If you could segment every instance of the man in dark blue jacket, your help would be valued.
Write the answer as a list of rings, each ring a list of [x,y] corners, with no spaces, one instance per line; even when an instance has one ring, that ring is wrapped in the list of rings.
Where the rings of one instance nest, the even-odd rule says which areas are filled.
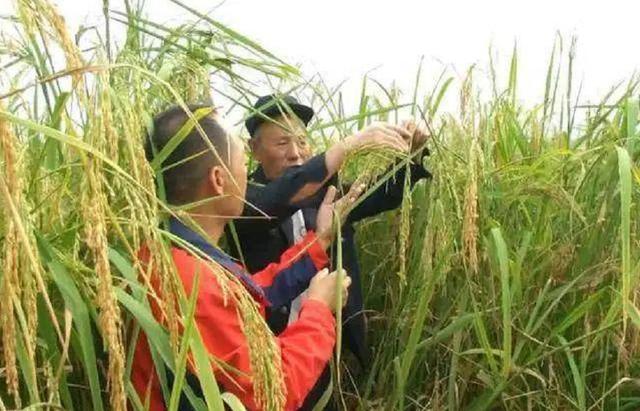
[[[312,157],[311,147],[306,138],[306,126],[313,116],[313,110],[289,96],[270,95],[259,98],[245,124],[251,137],[249,141],[254,157],[260,164],[249,180],[244,217],[234,221],[234,232],[228,232],[233,254],[242,260],[250,272],[256,272],[278,258],[282,251],[299,241],[307,231],[315,228],[317,210],[329,185],[336,185],[337,174],[349,152],[364,146],[386,146],[405,151],[423,146],[427,135],[421,131],[411,132],[406,128],[382,123],[371,126],[334,144],[325,152]],[[406,167],[401,167],[398,172],[360,203],[350,214],[342,230],[343,266],[353,281],[348,300],[343,312],[343,332],[345,345],[364,367],[368,361],[368,348],[365,341],[365,323],[361,282],[356,250],[354,224],[363,219],[398,207],[402,201]],[[268,324],[276,334],[297,318],[300,298],[289,304],[273,308],[267,315]],[[423,154],[416,152],[410,168],[410,181],[412,185],[430,175],[422,165]],[[328,380],[328,372],[305,403],[308,409],[318,400]]]

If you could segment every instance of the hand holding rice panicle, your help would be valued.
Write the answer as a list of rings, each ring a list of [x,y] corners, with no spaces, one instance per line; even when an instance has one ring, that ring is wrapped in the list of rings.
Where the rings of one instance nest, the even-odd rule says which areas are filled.
[[[340,176],[344,182],[352,182],[358,177],[360,182],[369,185],[377,180],[386,173],[395,162],[412,154],[423,147],[428,138],[428,133],[417,125],[413,120],[406,120],[397,125],[385,123],[376,123],[348,138],[358,138],[366,135],[373,130],[379,130],[389,137],[388,141],[381,140],[364,142],[360,144],[354,144],[352,150],[348,151],[344,166],[340,172]]]

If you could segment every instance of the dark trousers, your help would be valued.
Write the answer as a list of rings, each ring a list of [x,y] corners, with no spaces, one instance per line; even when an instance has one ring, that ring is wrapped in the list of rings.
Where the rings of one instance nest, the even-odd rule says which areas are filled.
[[[331,369],[329,365],[327,365],[314,386],[307,396],[302,406],[298,411],[312,411],[315,406],[320,400],[327,389],[330,388],[331,378]],[[338,411],[333,393],[329,401],[324,408],[324,411]]]

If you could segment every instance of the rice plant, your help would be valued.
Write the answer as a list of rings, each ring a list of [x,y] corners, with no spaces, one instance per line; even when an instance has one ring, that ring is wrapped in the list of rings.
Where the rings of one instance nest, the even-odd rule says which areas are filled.
[[[190,397],[196,409],[223,409],[223,399],[218,390],[208,357],[197,332],[179,334],[179,329],[190,330],[189,299],[177,284],[172,262],[167,252],[167,233],[162,226],[163,216],[178,213],[157,198],[154,168],[146,162],[143,145],[152,115],[169,105],[212,100],[209,74],[240,87],[244,81],[238,72],[257,70],[284,77],[296,72],[254,43],[221,24],[196,16],[200,21],[171,29],[145,20],[141,8],[125,2],[125,13],[107,8],[109,21],[125,24],[127,38],[119,49],[98,33],[79,32],[73,40],[55,6],[46,0],[16,1],[17,18],[7,18],[10,29],[3,33],[2,105],[0,115],[3,160],[2,275],[2,379],[0,408],[47,407],[70,409],[126,409],[128,401],[135,409],[144,409],[144,399],[137,398],[129,380],[134,337],[142,330],[150,336],[159,367],[184,368],[187,353],[192,351],[207,403]],[[252,351],[252,363],[261,369],[255,380],[260,402],[268,409],[278,408],[282,384],[276,354],[262,346]],[[153,296],[168,320],[165,325],[154,321],[146,296],[149,276],[142,272],[137,253],[143,244],[149,246],[162,274],[160,295]],[[269,332],[248,295],[229,296],[239,300],[247,334],[256,342],[266,340],[261,333]],[[170,410],[176,407],[182,384],[174,384]],[[220,274],[221,281],[233,281],[228,274]]]
[[[640,139],[638,120],[640,90],[637,77],[614,89],[598,104],[580,109],[571,86],[573,46],[566,52],[560,38],[553,48],[544,88],[544,101],[529,107],[518,102],[518,56],[514,51],[503,85],[500,67],[490,66],[490,93],[478,86],[479,71],[472,67],[460,81],[445,73],[435,85],[421,85],[419,69],[415,88],[406,94],[366,77],[358,107],[345,107],[339,89],[316,77],[309,79],[249,38],[176,0],[170,0],[192,14],[194,19],[176,27],[150,20],[138,4],[103,2],[106,26],[71,34],[53,4],[46,0],[17,0],[15,16],[3,17],[0,45],[0,237],[2,241],[0,280],[0,409],[44,408],[49,409],[145,409],[145,399],[137,396],[129,380],[134,336],[143,331],[151,338],[157,367],[170,367],[176,376],[184,375],[188,353],[192,355],[205,395],[197,399],[180,377],[167,395],[172,410],[182,390],[196,409],[242,408],[217,387],[209,358],[193,323],[193,298],[178,286],[167,248],[170,235],[162,224],[166,216],[182,212],[164,203],[162,189],[156,190],[157,166],[146,162],[142,145],[153,115],[169,105],[205,101],[243,112],[254,100],[254,78],[263,78],[280,89],[312,101],[319,115],[309,127],[320,147],[377,120],[399,121],[411,117],[423,123],[431,135],[427,165],[434,177],[409,191],[401,208],[360,224],[358,238],[373,362],[356,377],[339,370],[336,385],[345,406],[354,409],[473,409],[632,410],[640,408],[638,275],[640,270],[638,202]],[[257,374],[256,384],[264,409],[278,409],[282,390],[273,348],[261,345],[270,335],[247,295],[231,295],[240,302]],[[366,149],[350,158],[340,177],[347,182],[365,174],[369,193],[411,160],[403,154]],[[147,299],[149,281],[136,252],[144,244],[149,245],[162,277],[162,293],[153,296],[167,317],[166,324],[155,321]],[[448,98],[460,102],[456,113],[443,113],[441,103]],[[116,29],[126,33],[121,45],[109,39]],[[234,279],[219,272],[221,283]]]
[[[374,362],[356,401],[362,408],[403,409],[636,409],[640,404],[637,307],[638,241],[637,201],[638,197],[638,84],[635,78],[586,113],[583,128],[573,126],[573,108],[550,100],[530,110],[519,105],[515,96],[517,71],[511,69],[509,83],[490,100],[479,100],[471,69],[462,83],[459,116],[443,115],[429,162],[435,180],[414,190],[406,287],[399,287],[387,279],[390,266],[400,267],[402,260],[393,244],[403,239],[388,236],[399,223],[393,215],[363,227],[362,243],[362,261],[370,275],[367,291],[371,333],[376,344]],[[551,76],[558,68],[550,64],[547,95],[554,95],[558,79]],[[429,97],[421,112],[429,112]]]

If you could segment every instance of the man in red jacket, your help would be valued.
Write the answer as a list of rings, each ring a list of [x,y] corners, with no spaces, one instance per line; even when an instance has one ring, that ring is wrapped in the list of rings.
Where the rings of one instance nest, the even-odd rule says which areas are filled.
[[[230,287],[244,287],[256,301],[262,314],[268,305],[290,301],[308,287],[308,297],[302,307],[299,318],[275,339],[279,351],[284,383],[285,410],[297,409],[322,372],[331,357],[335,341],[335,303],[337,290],[341,289],[345,296],[351,281],[346,276],[340,288],[337,281],[340,277],[323,269],[328,263],[326,250],[331,240],[332,214],[334,207],[348,207],[361,193],[356,189],[334,204],[335,188],[329,191],[318,213],[316,233],[311,231],[298,243],[284,252],[279,262],[268,265],[264,270],[251,276],[231,258],[216,247],[228,221],[241,215],[244,205],[247,175],[245,151],[239,141],[231,137],[216,119],[215,110],[204,106],[190,106],[197,117],[199,128],[180,107],[171,108],[155,118],[147,154],[152,164],[162,169],[162,178],[167,200],[172,205],[192,204],[188,211],[196,226],[192,228],[173,217],[169,223],[170,232],[181,241],[175,241],[171,253],[180,279],[188,296],[191,292],[195,276],[199,275],[199,285],[194,319],[210,357],[228,364],[224,371],[214,364],[217,382],[223,389],[236,395],[249,410],[261,409],[262,404],[257,402],[247,340],[238,313],[240,309],[234,299],[227,298],[215,274],[215,265],[189,251],[193,248],[231,273],[238,281],[230,281]],[[173,383],[172,374],[158,376],[146,336],[142,332],[136,343],[131,375],[132,384],[143,402],[150,404],[150,410],[164,410],[168,399],[163,396],[160,379]],[[197,395],[201,393],[196,372],[190,367],[186,381]],[[143,249],[141,256],[143,262],[149,260],[149,252]],[[190,409],[187,399],[180,401],[180,408]],[[152,304],[156,318],[163,319],[156,307]],[[174,136],[183,136],[187,135],[179,142]]]

